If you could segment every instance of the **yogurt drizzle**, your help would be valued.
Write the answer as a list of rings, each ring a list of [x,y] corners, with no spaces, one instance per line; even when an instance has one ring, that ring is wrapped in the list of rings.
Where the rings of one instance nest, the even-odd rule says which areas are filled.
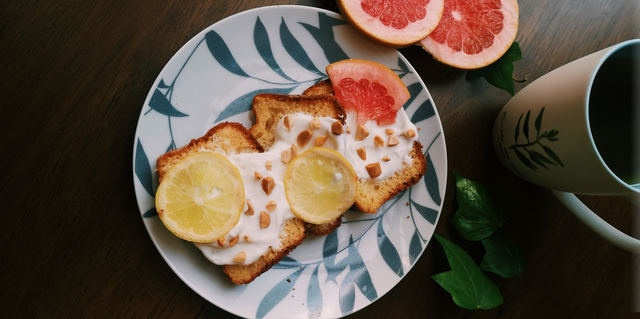
[[[300,132],[311,128],[312,116],[302,113],[290,114],[296,121],[290,131],[284,128],[283,119],[278,123],[274,145],[265,153],[224,154],[239,169],[245,188],[245,198],[250,200],[255,210],[253,215],[242,214],[238,222],[225,237],[225,243],[229,243],[232,238],[239,236],[239,241],[232,248],[227,244],[222,248],[217,242],[207,243],[195,243],[207,259],[217,265],[234,264],[233,257],[243,251],[247,254],[243,264],[253,263],[271,247],[277,250],[280,246],[279,236],[286,220],[295,217],[286,200],[283,180],[287,167],[281,160],[281,152],[297,144],[297,138]],[[355,141],[356,121],[356,112],[348,113],[346,123],[349,130],[348,134],[335,135],[331,133],[331,125],[337,120],[327,117],[320,117],[321,126],[313,130],[313,138],[303,147],[299,147],[299,154],[315,146],[316,137],[324,135],[327,139],[323,146],[341,153],[352,164],[359,180],[371,179],[364,165],[379,161],[383,173],[373,180],[383,180],[400,170],[404,164],[410,165],[412,160],[409,154],[413,148],[413,142],[418,139],[417,130],[404,111],[399,109],[395,123],[379,127],[375,121],[369,121],[365,124],[371,133],[363,141]],[[272,199],[277,203],[276,209],[270,213],[271,223],[267,228],[260,228],[260,211],[267,211],[266,206]],[[272,177],[277,184],[269,196],[262,189],[260,180],[256,178],[256,171],[263,177]],[[400,144],[389,148],[386,143],[390,136],[384,131],[388,129],[393,130]],[[364,146],[367,154],[365,162],[360,158],[356,150]],[[373,139],[377,134],[386,142],[384,147],[377,146]],[[405,133],[412,129],[416,134],[411,138]],[[272,168],[268,171],[266,162],[271,160]],[[384,156],[389,156],[389,161],[382,161]],[[244,212],[248,207],[245,200]],[[245,239],[248,234],[250,242]]]

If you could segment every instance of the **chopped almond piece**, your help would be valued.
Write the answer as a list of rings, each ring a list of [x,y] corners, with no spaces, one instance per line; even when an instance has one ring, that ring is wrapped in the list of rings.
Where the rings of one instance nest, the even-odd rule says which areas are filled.
[[[396,135],[391,135],[389,138],[388,143],[388,147],[392,147],[398,145],[399,143],[399,141]]]
[[[320,147],[323,146],[327,139],[327,136],[320,136],[316,137],[315,145],[316,147]]]
[[[286,163],[290,162],[292,158],[293,158],[291,153],[291,149],[286,149],[281,152],[281,161],[286,164]]]
[[[269,212],[273,212],[276,208],[277,206],[277,202],[276,204],[275,200],[271,200],[266,204],[266,208]]]
[[[411,138],[416,136],[416,132],[414,130],[410,129],[408,130],[407,131],[407,136]]]
[[[294,144],[293,143],[290,149],[291,153],[291,159],[295,158],[297,155],[298,157],[299,151],[298,147]]]
[[[366,151],[365,147],[362,147],[356,150],[356,151],[359,156],[362,160],[366,160]]]
[[[243,251],[240,252],[234,256],[233,261],[237,263],[244,263],[244,262],[246,259],[246,253]]]
[[[368,137],[370,133],[368,129],[365,125],[358,125],[355,136],[355,141],[361,141]]]
[[[267,177],[263,179],[262,180],[261,185],[264,192],[268,195],[270,195],[272,191],[275,187],[275,182],[273,178],[271,177]]]
[[[265,166],[267,170],[271,171],[272,167],[272,161],[268,160],[265,162]]]
[[[286,115],[283,120],[283,124],[284,126],[287,131],[291,131],[295,123],[295,119],[293,116],[287,115]]]
[[[331,133],[338,135],[343,134],[344,130],[342,123],[339,122],[341,121],[335,121],[331,126]]]
[[[250,200],[251,199],[247,199],[246,201],[248,208],[245,214],[250,216],[253,215],[254,215],[254,209],[252,204]]]
[[[305,130],[300,133],[297,138],[297,142],[300,147],[302,147],[306,146],[306,145],[311,138],[313,134],[313,131],[311,130]]]
[[[387,135],[391,135],[395,133],[393,129],[385,129],[385,134]]]
[[[252,237],[249,235],[244,235],[243,237],[246,242],[251,243],[252,241]]]
[[[384,141],[380,136],[376,135],[374,138],[374,143],[379,146],[382,147],[384,147]]]
[[[381,159],[385,162],[389,162],[390,160],[391,159],[387,156],[385,156]]]
[[[310,128],[312,129],[316,129],[321,127],[321,122],[319,118],[318,117],[314,117],[314,118],[310,123]]]
[[[349,134],[350,134],[350,127],[347,125],[346,133]]]
[[[222,237],[217,240],[217,242],[220,247],[224,247],[226,244],[225,236]]]
[[[256,171],[254,173],[256,180],[261,180],[263,178],[261,174]]]
[[[229,248],[233,247],[238,241],[239,239],[239,235],[237,235],[229,241]]]
[[[372,163],[365,166],[371,178],[375,178],[381,175],[381,167],[379,162],[374,162],[376,163]]]
[[[263,211],[261,211],[260,214],[260,227],[263,228],[267,228],[270,224],[270,216],[267,212]]]

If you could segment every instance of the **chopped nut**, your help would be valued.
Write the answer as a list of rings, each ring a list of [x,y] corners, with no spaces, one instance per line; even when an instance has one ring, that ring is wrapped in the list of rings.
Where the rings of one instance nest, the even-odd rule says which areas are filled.
[[[385,162],[389,162],[390,160],[391,159],[387,156],[385,156],[381,159]]]
[[[368,128],[364,125],[358,125],[355,136],[355,141],[361,141],[370,135]]]
[[[379,146],[382,147],[384,147],[384,141],[380,136],[376,135],[374,138],[374,143]]]
[[[295,158],[297,155],[298,157],[299,151],[298,147],[294,144],[293,143],[290,149],[291,153],[291,159]]]
[[[244,235],[243,237],[246,242],[251,243],[252,241],[252,239],[250,235]]]
[[[251,199],[247,199],[246,201],[248,208],[245,214],[250,216],[253,215],[254,215],[254,209],[252,204],[250,200]]]
[[[263,211],[261,211],[260,216],[260,227],[263,228],[267,228],[270,224],[270,216],[267,212]]]
[[[335,121],[331,126],[331,133],[338,135],[343,134],[344,130],[342,123],[339,122],[341,121]]]
[[[238,241],[239,239],[239,235],[236,235],[234,238],[230,239],[229,244],[229,248],[233,247]]]
[[[416,129],[419,131],[422,129],[419,127]]]
[[[319,118],[318,117],[314,117],[314,118],[310,123],[310,128],[312,129],[316,129],[321,127],[321,122]]]
[[[225,236],[222,237],[217,240],[217,242],[220,247],[224,247],[226,244]]]
[[[379,162],[374,162],[376,163],[372,163],[365,166],[371,178],[375,178],[381,175],[381,167]]]
[[[256,180],[261,180],[263,178],[261,174],[256,171],[254,173]]]
[[[396,135],[391,135],[389,138],[388,143],[388,147],[392,147],[398,145],[399,143],[399,141]]]
[[[272,191],[275,187],[275,182],[273,178],[271,177],[267,177],[263,179],[262,180],[261,185],[264,192],[268,195],[270,195]]]
[[[286,149],[281,152],[281,161],[286,164],[286,163],[290,162],[293,157],[292,157],[291,153],[291,149]]]
[[[305,130],[300,133],[297,138],[297,142],[300,147],[302,147],[306,146],[306,145],[311,138],[313,134],[313,131],[311,130]]]
[[[240,252],[234,256],[233,261],[237,263],[244,263],[244,262],[246,259],[246,253],[243,251]]]
[[[387,135],[391,135],[395,133],[393,129],[385,129],[385,134]]]
[[[356,150],[356,151],[359,156],[362,160],[366,160],[366,151],[365,147],[362,147]]]
[[[291,131],[295,123],[295,119],[293,116],[287,115],[286,115],[283,120],[283,124],[284,126],[287,131]]]
[[[407,133],[407,136],[411,138],[416,136],[416,132],[414,130],[410,129],[408,129],[406,135]]]
[[[327,136],[320,136],[316,137],[315,145],[316,147],[320,147],[323,146],[327,139]]]
[[[350,127],[347,125],[346,133],[349,134],[350,134]]]
[[[266,204],[266,208],[269,212],[273,212],[276,208],[277,206],[277,202],[276,204],[275,200],[271,200]]]
[[[265,162],[265,166],[267,170],[271,171],[272,167],[272,161],[268,160]]]

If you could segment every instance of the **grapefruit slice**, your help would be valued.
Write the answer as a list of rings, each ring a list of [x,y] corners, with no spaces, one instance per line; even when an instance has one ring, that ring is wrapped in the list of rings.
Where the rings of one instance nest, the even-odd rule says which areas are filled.
[[[332,83],[336,97],[348,111],[357,111],[357,124],[364,124],[368,120],[376,120],[378,125],[383,125],[395,123],[397,112],[411,96],[408,89],[399,77],[387,67],[379,63],[371,61],[358,59],[347,59],[330,64],[325,68]]]
[[[444,0],[336,0],[337,4],[341,13],[350,25],[372,41],[385,46],[396,47],[405,47],[416,43],[431,33],[438,24],[443,12]]]
[[[427,51],[437,60],[451,66],[463,69],[474,69],[483,67],[492,63],[501,57],[508,49],[515,39],[518,26],[518,5],[516,0],[445,0],[444,12],[439,24],[431,34],[420,42],[423,48]]]

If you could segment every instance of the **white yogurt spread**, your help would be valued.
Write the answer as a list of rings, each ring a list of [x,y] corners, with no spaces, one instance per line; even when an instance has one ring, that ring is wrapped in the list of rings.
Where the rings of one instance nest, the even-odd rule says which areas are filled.
[[[299,154],[313,147],[318,136],[326,136],[327,139],[323,146],[341,153],[352,165],[360,180],[365,180],[370,178],[365,166],[370,163],[379,162],[383,173],[373,180],[383,180],[402,168],[402,164],[411,164],[410,153],[413,147],[413,142],[418,139],[417,130],[408,118],[403,109],[398,111],[396,123],[379,127],[375,121],[369,121],[365,124],[369,130],[369,136],[361,141],[355,141],[356,126],[356,112],[347,114],[347,125],[350,133],[337,135],[331,133],[331,125],[337,120],[327,117],[320,118],[320,128],[311,129],[311,122],[315,117],[301,113],[288,115],[295,120],[292,130],[287,130],[281,119],[277,127],[274,145],[263,153],[224,154],[240,171],[245,189],[245,198],[251,201],[254,211],[253,215],[242,214],[238,222],[225,237],[225,244],[222,248],[217,241],[210,243],[195,243],[208,260],[218,265],[235,264],[233,260],[238,253],[245,252],[246,258],[243,264],[253,263],[271,247],[277,250],[280,246],[279,234],[286,220],[295,217],[286,200],[283,180],[288,166],[281,159],[282,152],[288,150],[294,145],[299,148]],[[272,199],[277,205],[274,211],[269,213],[271,220],[269,227],[260,228],[260,211],[268,212],[266,206]],[[272,177],[275,182],[275,187],[269,196],[263,191],[260,179],[256,177],[256,173],[263,177]],[[304,147],[298,147],[297,140],[299,133],[309,129],[313,131],[312,137]],[[385,129],[393,129],[400,143],[392,147],[386,146],[390,136],[385,133]],[[366,162],[359,157],[356,150],[364,146],[367,154]],[[386,142],[384,147],[377,146],[373,139],[377,134]],[[239,240],[232,248],[229,244],[230,240],[237,236]],[[417,134],[409,139],[405,133],[411,129]],[[267,169],[267,161],[271,161],[271,170]],[[389,156],[389,161],[382,161],[384,156]],[[248,211],[246,200],[243,212]],[[333,177],[340,180],[340,175]]]

